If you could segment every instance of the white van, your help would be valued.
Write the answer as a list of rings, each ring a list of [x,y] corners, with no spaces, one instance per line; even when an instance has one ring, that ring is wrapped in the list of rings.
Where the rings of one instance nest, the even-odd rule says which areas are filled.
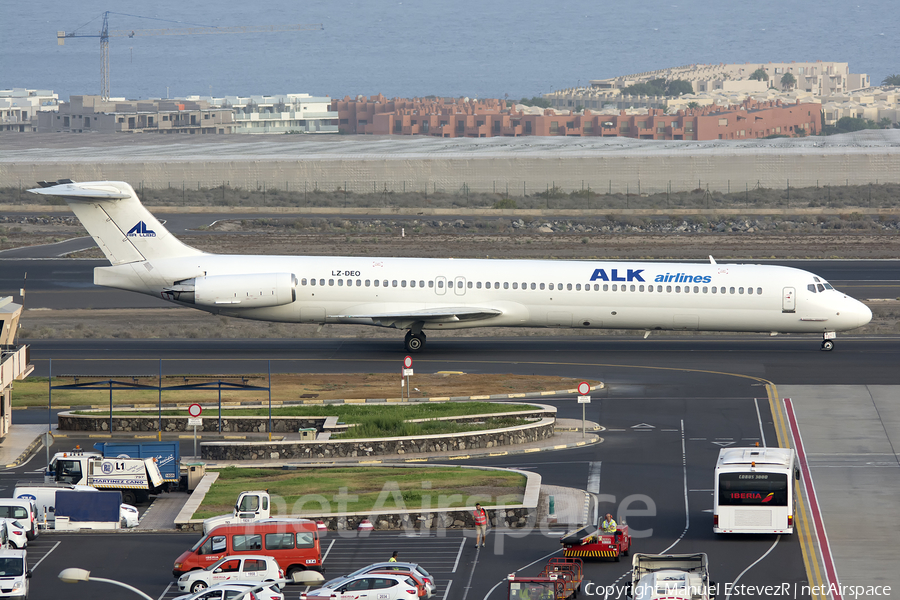
[[[0,550],[0,587],[3,591],[3,598],[27,598],[29,587],[29,580],[32,574],[27,567],[26,550]]]
[[[64,489],[71,490],[79,488],[84,489],[94,489],[87,486],[61,485],[50,485],[26,483],[28,484],[17,484],[13,493],[13,497],[19,500],[30,501],[34,504],[37,521],[40,527],[46,528],[50,528],[55,519],[56,492],[60,489]]]
[[[38,524],[37,513],[34,502],[30,499],[18,498],[0,498],[0,518],[15,519],[24,525],[27,529],[27,539],[30,541],[35,539],[38,535]]]

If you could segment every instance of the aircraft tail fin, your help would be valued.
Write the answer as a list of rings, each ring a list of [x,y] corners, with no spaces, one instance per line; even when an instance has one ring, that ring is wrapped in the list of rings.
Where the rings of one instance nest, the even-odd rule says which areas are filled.
[[[106,181],[77,183],[66,179],[55,183],[40,182],[41,188],[27,190],[32,193],[63,197],[103,252],[112,265],[164,258],[170,258],[200,255],[204,253],[183,243],[173,236],[141,203],[131,185],[124,182]]]

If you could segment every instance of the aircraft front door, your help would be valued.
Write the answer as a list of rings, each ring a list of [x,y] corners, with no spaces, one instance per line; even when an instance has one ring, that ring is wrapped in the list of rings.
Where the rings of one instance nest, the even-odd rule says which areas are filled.
[[[791,287],[787,287],[783,289],[783,313],[791,313],[795,312],[796,308],[795,297],[795,288]]]
[[[464,277],[459,276],[455,278],[455,291],[456,295],[464,295],[466,288],[466,281]]]

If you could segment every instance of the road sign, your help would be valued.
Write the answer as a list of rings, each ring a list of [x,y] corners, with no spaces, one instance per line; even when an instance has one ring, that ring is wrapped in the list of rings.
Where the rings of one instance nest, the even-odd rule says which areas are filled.
[[[412,368],[404,368],[402,374],[402,375],[407,377],[415,375]]]
[[[188,422],[188,427],[202,427],[202,417],[189,417]]]
[[[590,403],[591,396],[582,395],[577,398],[579,404],[586,404]]]
[[[407,355],[403,360],[404,368],[408,369],[412,368],[412,357]]]
[[[188,411],[190,417],[200,417],[202,412],[202,408],[200,404],[195,403],[190,405]]]
[[[582,396],[586,396],[590,391],[590,385],[586,382],[580,382],[577,387],[578,392]]]

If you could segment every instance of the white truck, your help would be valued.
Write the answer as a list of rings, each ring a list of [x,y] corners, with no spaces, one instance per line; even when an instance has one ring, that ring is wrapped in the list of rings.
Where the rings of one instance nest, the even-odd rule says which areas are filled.
[[[662,598],[673,600],[714,600],[716,587],[709,579],[708,558],[705,553],[656,555],[635,553],[632,560],[632,577],[628,597],[634,600],[656,600]]]
[[[44,476],[45,483],[57,483],[90,486],[100,490],[113,490],[122,492],[122,501],[127,504],[147,501],[150,494],[157,494],[165,483],[154,458],[148,459],[116,457],[105,458],[99,453],[76,451],[56,453],[51,460],[50,465]]]
[[[205,519],[203,523],[203,535],[207,534],[212,529],[221,525],[247,523],[254,522],[270,518],[270,495],[266,490],[244,491],[239,495],[232,513]]]

